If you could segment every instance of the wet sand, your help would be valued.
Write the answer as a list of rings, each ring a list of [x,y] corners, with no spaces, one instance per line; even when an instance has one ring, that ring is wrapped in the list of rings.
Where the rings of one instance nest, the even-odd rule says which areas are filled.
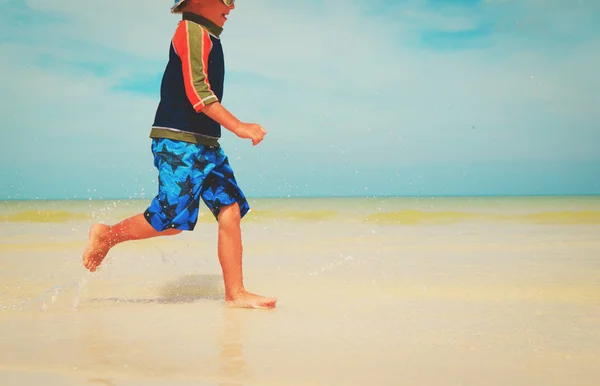
[[[9,385],[438,385],[597,385],[600,375],[600,228],[596,225],[555,225],[466,222],[419,226],[384,225],[335,219],[305,220],[276,218],[272,220],[244,223],[246,285],[249,290],[280,299],[276,310],[228,310],[224,305],[220,269],[216,255],[216,224],[202,221],[195,232],[171,238],[140,241],[115,247],[102,270],[91,276],[79,264],[89,222],[84,221],[49,223],[6,222],[0,226],[0,385]]]

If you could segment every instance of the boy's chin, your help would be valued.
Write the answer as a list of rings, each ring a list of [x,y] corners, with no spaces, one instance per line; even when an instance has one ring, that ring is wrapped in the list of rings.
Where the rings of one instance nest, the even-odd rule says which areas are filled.
[[[202,16],[210,21],[215,25],[222,28],[227,21],[227,16],[226,16],[222,14],[217,15],[211,14],[213,15],[206,14],[204,15],[200,14],[200,16]]]
[[[222,28],[226,22],[228,20],[221,17],[216,18],[218,19],[208,19],[217,26]]]

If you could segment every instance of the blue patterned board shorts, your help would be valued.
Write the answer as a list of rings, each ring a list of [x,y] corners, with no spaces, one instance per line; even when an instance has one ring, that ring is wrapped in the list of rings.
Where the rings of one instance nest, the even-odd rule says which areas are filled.
[[[158,193],[144,213],[145,219],[159,232],[167,229],[194,230],[198,217],[200,197],[212,213],[217,221],[221,208],[238,202],[242,218],[250,210],[249,205],[243,193],[237,184],[233,171],[229,164],[228,159],[221,147],[211,147],[168,139],[161,138],[152,140],[152,152],[154,156],[154,164],[159,172],[159,184]]]

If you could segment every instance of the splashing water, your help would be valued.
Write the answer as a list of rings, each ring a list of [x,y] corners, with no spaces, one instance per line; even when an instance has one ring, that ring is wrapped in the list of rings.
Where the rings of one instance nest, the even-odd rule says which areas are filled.
[[[73,307],[74,309],[78,309],[79,303],[83,289],[88,280],[86,276],[83,276],[80,281],[78,285],[78,288],[77,293],[73,302]]]
[[[69,283],[52,286],[35,296],[20,301],[13,299],[13,303],[3,304],[0,303],[0,310],[5,310],[22,311],[33,310],[48,311],[56,307],[64,309],[69,307],[68,305],[72,298],[72,309],[78,310],[83,291],[89,279],[84,275],[78,282],[74,281]]]
[[[72,304],[73,309],[78,309],[81,296],[84,287],[88,280],[85,276],[78,282],[73,282],[54,286],[44,291],[35,297],[18,304],[14,304],[10,306],[2,307],[23,311],[29,309],[38,309],[42,311],[47,311],[53,307],[62,307],[59,303],[63,303],[68,300],[67,294],[69,290],[76,288],[75,295]]]
[[[58,285],[54,286],[49,289],[44,291],[38,296],[30,300],[26,305],[34,303],[41,302],[40,310],[47,311],[49,307],[57,303],[60,294],[65,291],[76,286],[78,283],[67,283],[69,284]],[[50,299],[47,298],[50,297]]]

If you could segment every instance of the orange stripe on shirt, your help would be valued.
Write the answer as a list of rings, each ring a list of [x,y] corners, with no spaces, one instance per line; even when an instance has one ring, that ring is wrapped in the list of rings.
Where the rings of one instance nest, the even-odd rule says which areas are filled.
[[[182,21],[178,26],[173,39],[174,47],[182,62],[182,71],[185,85],[186,95],[196,111],[198,112],[206,106],[206,102],[210,100],[216,101],[218,100],[210,87],[208,79],[208,60],[212,44],[209,34],[202,28],[187,21]]]

